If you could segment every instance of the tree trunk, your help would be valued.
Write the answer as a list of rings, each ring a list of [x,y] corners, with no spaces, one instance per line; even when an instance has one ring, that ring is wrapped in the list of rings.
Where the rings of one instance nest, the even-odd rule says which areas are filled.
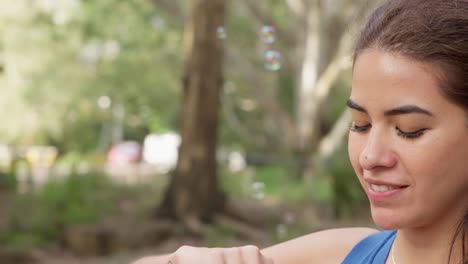
[[[177,166],[162,204],[158,211],[160,216],[170,217],[182,222],[189,232],[200,233],[203,222],[208,222],[213,219],[215,212],[222,209],[225,199],[218,186],[216,156],[218,113],[220,102],[220,90],[222,85],[223,39],[218,36],[218,29],[222,28],[224,23],[225,0],[195,0],[191,14],[186,25],[184,39],[185,43],[185,69],[183,81],[183,101],[181,122],[181,133],[182,141],[179,151],[179,158]]]
[[[343,71],[351,67],[351,60],[348,55],[352,52],[352,42],[351,33],[355,27],[361,24],[365,11],[369,8],[360,1],[338,0],[330,1],[311,0],[307,12],[307,25],[303,50],[303,57],[301,78],[298,83],[296,121],[298,127],[297,142],[297,157],[298,162],[296,176],[312,178],[314,170],[312,161],[317,159],[313,155],[324,153],[319,150],[321,142],[327,134],[320,133],[319,125],[321,121],[320,108],[327,99],[333,85]],[[339,138],[347,132],[340,129],[341,135],[334,136]],[[354,21],[347,25],[347,21]]]

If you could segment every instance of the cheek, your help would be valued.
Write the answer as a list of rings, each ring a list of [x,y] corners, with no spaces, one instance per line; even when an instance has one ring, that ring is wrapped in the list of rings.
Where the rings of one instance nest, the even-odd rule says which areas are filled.
[[[401,160],[406,171],[417,188],[418,197],[425,201],[434,199],[434,203],[440,200],[453,199],[454,196],[461,195],[467,190],[468,184],[468,164],[465,159],[468,155],[468,141],[462,140],[462,135],[454,133],[452,137],[449,133],[443,135],[439,134],[427,138],[415,147],[410,148],[406,148],[401,153]]]
[[[430,178],[430,180],[426,180],[427,184],[430,184],[432,188],[442,188],[447,185],[466,185],[468,177],[468,164],[465,159],[468,155],[468,144],[462,144],[462,142],[442,142],[438,142],[433,145],[431,151],[427,151],[423,154],[421,154],[422,158],[414,162],[415,166],[413,168],[415,175],[419,176],[419,182],[423,179]]]

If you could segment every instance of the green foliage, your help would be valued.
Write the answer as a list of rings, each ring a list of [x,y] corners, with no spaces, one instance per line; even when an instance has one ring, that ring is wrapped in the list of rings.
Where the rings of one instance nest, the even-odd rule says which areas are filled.
[[[279,243],[296,238],[305,234],[310,233],[310,223],[296,223],[294,224],[289,224],[291,225],[283,224],[279,224],[273,227],[270,233],[273,242],[271,243],[275,244]]]
[[[3,171],[0,167],[0,189],[4,189],[10,191],[12,191],[16,190],[17,182],[15,174],[13,170],[9,169],[3,169]]]
[[[67,17],[63,22],[57,22],[57,16],[52,11],[33,6],[9,20],[9,26],[4,28],[5,48],[9,54],[15,54],[22,57],[27,56],[28,60],[19,59],[14,62],[18,67],[24,79],[23,86],[10,88],[14,93],[8,96],[18,101],[10,100],[12,105],[19,106],[19,110],[12,113],[22,116],[33,115],[37,117],[34,125],[29,129],[21,123],[28,121],[13,115],[3,123],[8,128],[13,127],[18,128],[7,136],[7,131],[13,129],[0,129],[0,134],[10,141],[14,140],[57,145],[64,151],[78,151],[86,153],[97,148],[100,133],[108,133],[103,137],[110,137],[110,130],[102,128],[113,124],[112,108],[119,104],[123,106],[125,113],[123,125],[126,138],[141,140],[153,126],[155,116],[158,120],[158,128],[174,130],[178,105],[173,102],[178,101],[179,95],[182,57],[180,57],[182,29],[174,27],[163,19],[163,15],[151,1],[139,0],[125,1],[107,0],[105,1],[80,1],[78,5],[65,10]],[[103,111],[97,107],[97,99],[105,94],[112,100],[111,107]]]
[[[317,187],[320,186],[326,191],[320,192],[319,200],[330,203],[334,209],[335,213],[335,217],[340,218],[358,217],[362,211],[363,208],[367,206],[367,199],[363,190],[353,170],[348,158],[346,148],[347,144],[343,144],[336,154],[329,160],[322,162],[318,169],[319,173],[319,177]]]
[[[98,174],[84,175],[71,174],[65,181],[53,180],[46,184],[39,194],[38,198],[42,205],[49,209],[48,211],[60,212],[61,215],[58,217],[57,221],[67,225],[94,221],[102,214],[106,213],[113,206],[107,203],[106,198],[100,195],[105,187],[112,185],[106,177]]]
[[[221,189],[232,197],[235,198],[243,198],[252,197],[252,193],[251,186],[253,181],[254,171],[250,168],[237,173],[230,172],[226,167],[220,165],[220,169],[218,171],[219,178]]]
[[[309,200],[315,197],[310,184],[301,180],[294,179],[289,173],[287,167],[278,165],[276,166],[266,166],[251,168],[249,168],[241,172],[235,173],[230,172],[225,169],[222,172],[220,176],[221,185],[223,190],[233,197],[241,198],[262,199],[272,199],[282,203],[297,203]]]
[[[11,71],[21,77],[20,86],[5,87],[0,103],[10,112],[3,120],[0,130],[0,138],[24,144],[51,144],[58,147],[62,156],[60,163],[72,166],[95,158],[102,165],[105,158],[102,154],[94,156],[95,150],[104,150],[112,128],[116,123],[115,108],[121,105],[125,111],[123,122],[124,138],[141,141],[148,132],[158,133],[177,130],[183,72],[182,35],[183,17],[178,17],[147,0],[82,0],[78,6],[68,10],[68,19],[63,23],[57,23],[54,13],[29,4],[5,23],[0,17],[0,28],[4,41],[1,52],[5,49],[8,58],[13,58]],[[232,111],[238,120],[237,126],[248,132],[243,137],[228,123],[224,114],[220,111],[219,143],[245,152],[266,153],[286,151],[279,145],[281,134],[272,120],[265,119],[269,114],[259,101],[263,91],[290,115],[292,121],[295,116],[296,91],[300,60],[297,51],[290,44],[292,40],[279,38],[272,44],[261,43],[258,34],[262,24],[259,18],[250,15],[242,1],[231,1],[225,27],[227,52],[233,46],[252,69],[252,78],[244,76],[242,64],[227,60],[225,67],[225,94],[232,103]],[[32,247],[58,240],[67,227],[96,221],[115,210],[113,202],[118,195],[139,195],[144,202],[138,217],[147,217],[147,209],[155,205],[162,190],[132,190],[138,193],[126,193],[127,189],[116,186],[100,174],[73,175],[63,180],[53,180],[37,193],[18,195],[14,201],[8,234],[0,238],[0,242],[19,247]],[[290,167],[285,165],[274,165],[251,168],[238,173],[229,172],[226,168],[220,168],[220,182],[223,188],[232,198],[254,198],[278,201],[287,204],[307,204],[311,201],[333,205],[337,216],[355,215],[366,199],[346,158],[346,151],[343,147],[333,159],[317,164],[316,180],[313,185],[306,180],[295,178]],[[349,92],[349,71],[336,84],[326,103],[321,106],[321,133],[327,132],[342,112]],[[303,28],[292,19],[284,0],[256,1],[271,18],[273,26],[284,31],[299,31],[291,34],[300,37]],[[279,242],[305,233],[308,229],[304,224],[273,226],[273,237]],[[280,51],[283,57],[283,68],[277,72],[265,71],[263,54],[268,48]],[[208,238],[209,245],[216,246],[237,239],[233,231],[223,226],[216,226]],[[16,190],[14,173],[6,173],[5,177],[7,188]],[[101,96],[107,96],[112,102],[108,108],[101,109],[96,103]],[[258,137],[266,142],[262,147],[252,144]],[[190,1],[175,1],[187,9],[191,6]],[[249,110],[242,105],[248,100],[256,106]],[[8,84],[0,75],[0,85]],[[260,94],[255,94],[254,89],[260,89]]]
[[[311,185],[301,179],[302,180],[295,179],[290,173],[290,169],[285,166],[268,166],[266,167],[260,167],[256,169],[256,173],[255,177],[256,181],[260,182],[264,184],[264,191],[267,196],[272,196],[281,201],[295,203],[306,200],[311,199],[313,196]]]
[[[237,242],[239,239],[238,233],[230,228],[221,224],[217,223],[211,228],[206,237],[206,243],[208,247],[219,247],[220,245],[227,246]]]
[[[100,174],[92,174],[80,175],[74,174],[62,180],[57,179],[49,181],[38,193],[30,194],[17,195],[13,201],[12,210],[9,221],[9,226],[8,233],[1,239],[7,244],[16,247],[42,246],[47,243],[58,240],[61,236],[66,228],[74,225],[86,223],[95,222],[102,218],[103,216],[111,214],[115,209],[112,203],[112,199],[118,192],[111,182],[104,176]]]

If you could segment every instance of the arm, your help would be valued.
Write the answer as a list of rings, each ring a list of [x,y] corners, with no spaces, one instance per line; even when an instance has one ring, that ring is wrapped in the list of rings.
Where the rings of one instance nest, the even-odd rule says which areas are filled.
[[[164,255],[147,257],[145,257],[134,262],[131,264],[166,264],[168,263],[170,259],[170,255],[168,254]]]
[[[263,263],[271,263],[271,258],[274,264],[307,263],[335,264],[340,263],[356,244],[361,240],[377,231],[378,230],[367,228],[343,228],[341,229],[333,229],[317,232],[275,245],[260,251],[258,248],[251,246],[241,247],[237,250],[219,248],[215,249],[221,259],[228,258],[241,253],[252,257],[248,259],[257,259],[257,255],[263,259]],[[182,247],[176,253],[179,257],[183,257],[184,261],[179,261],[184,264],[193,263],[198,263],[197,258],[213,251],[211,249],[205,248]],[[146,257],[135,262],[132,264],[166,264],[175,256],[172,254],[150,257]]]
[[[273,259],[275,264],[306,263],[320,263],[322,264],[331,263],[335,264],[340,263],[357,243],[366,237],[378,231],[370,228],[340,228],[321,231],[309,234],[262,250],[262,254]]]

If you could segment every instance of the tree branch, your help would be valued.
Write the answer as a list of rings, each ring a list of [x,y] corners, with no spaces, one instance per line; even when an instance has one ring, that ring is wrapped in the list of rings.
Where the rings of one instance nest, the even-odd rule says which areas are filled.
[[[318,157],[321,159],[328,159],[339,147],[342,140],[345,136],[349,130],[349,125],[351,121],[351,115],[348,110],[344,110],[344,111],[335,123],[331,130],[326,136],[322,138],[319,144],[318,151]]]
[[[287,147],[291,145],[294,140],[296,132],[296,128],[292,120],[278,103],[273,96],[266,92],[265,86],[256,73],[256,71],[252,64],[246,59],[242,55],[238,49],[227,43],[226,59],[236,65],[245,81],[250,84],[250,86],[254,95],[257,99],[261,106],[265,111],[265,113],[270,115],[272,120],[276,120],[280,125],[283,130],[284,134],[282,138]]]
[[[265,25],[271,25],[275,26],[276,33],[276,37],[279,41],[283,42],[285,46],[290,47],[296,47],[298,43],[301,32],[297,34],[294,32],[298,30],[289,30],[287,31],[283,30],[277,26],[272,16],[266,12],[263,11],[259,5],[257,0],[242,0],[242,2],[247,9],[253,19],[257,23],[256,27],[259,28]],[[282,69],[288,73],[293,75],[296,70],[296,65],[290,60],[291,56],[282,56],[283,62]],[[281,51],[285,54],[295,49],[291,48],[290,50],[286,51]]]
[[[306,120],[310,120],[309,125],[307,129],[309,133],[308,138],[303,139],[306,149],[315,146],[306,146],[309,144],[313,144],[315,143],[310,141],[315,138],[317,131],[316,127],[317,123],[316,121],[319,114],[319,108],[323,102],[327,99],[333,84],[343,71],[350,68],[352,65],[352,61],[349,55],[353,44],[352,38],[353,34],[353,30],[348,30],[343,33],[339,40],[339,44],[330,63],[326,67],[322,74],[318,78],[313,91],[307,95],[307,103],[305,111],[309,113]],[[356,23],[353,27],[357,26]]]
[[[260,103],[261,107],[265,109],[265,113],[270,116],[269,118],[279,123],[286,136],[282,137],[281,138],[288,142],[295,136],[295,129],[294,124],[290,118],[271,96],[265,96],[265,92],[259,88],[265,86],[255,73],[256,71],[252,65],[241,53],[238,48],[226,41],[226,59],[230,61],[240,69],[240,74],[247,83],[251,84],[252,90],[254,95]],[[168,0],[152,0],[154,4],[162,9],[172,17],[176,17],[181,19],[173,19],[172,22],[179,26],[184,27],[183,22],[185,18],[182,9],[177,3],[176,1]],[[228,124],[233,127],[242,138],[249,138],[249,133],[238,128],[240,127],[236,117],[226,112]],[[251,6],[253,11],[258,12],[261,17],[267,21],[262,23],[270,24],[270,22],[274,21],[265,14],[261,12],[259,8],[255,4]],[[290,64],[286,62],[284,67],[286,71],[294,72]],[[293,38],[290,37],[283,37],[281,32],[278,32],[278,37],[289,40]],[[244,0],[246,4],[253,4],[248,0]],[[223,110],[228,111],[228,109]]]
[[[261,25],[276,25],[275,21],[274,20],[268,13],[264,12],[258,4],[260,2],[257,0],[242,0],[243,4],[244,3],[248,10],[252,15],[255,20]],[[295,46],[296,41],[296,37],[295,35],[290,33],[290,31],[284,31],[280,29],[280,28],[276,26],[275,28],[277,37],[283,41],[289,46]]]
[[[350,55],[352,49],[353,41],[352,41],[354,30],[359,24],[359,19],[358,22],[354,22],[347,31],[344,32],[339,40],[339,45],[335,54],[332,60],[328,65],[325,70],[320,76],[318,80],[312,97],[314,102],[311,104],[314,106],[318,106],[325,100],[328,95],[333,83],[339,76],[342,71],[351,67],[352,65],[352,59]],[[352,17],[356,16],[359,17],[363,17],[363,15],[366,11],[368,6],[357,9],[356,13],[352,13],[348,16]]]
[[[320,107],[327,97],[331,89],[333,84],[344,70],[351,67],[351,61],[349,57],[337,55],[320,76],[313,91],[306,96],[307,98],[301,99],[307,102],[303,110],[309,114],[302,116],[302,118],[306,118],[308,125],[306,128],[308,133],[306,138],[302,138],[303,142],[299,142],[304,146],[299,146],[303,148],[303,149],[313,151],[316,141],[311,141],[316,137],[317,129],[316,130],[317,123],[316,121],[320,113],[319,112]],[[337,54],[341,55],[341,51]],[[297,121],[301,123],[301,120]]]
[[[177,1],[173,0],[152,0],[152,1],[155,5],[155,6],[159,7],[169,14],[171,17],[175,17],[180,19],[174,19],[171,21],[182,27],[185,24],[183,24],[186,19],[186,18],[181,7],[180,6]]]
[[[286,0],[286,2],[291,11],[301,20],[303,21],[306,14],[306,5],[303,0]]]

